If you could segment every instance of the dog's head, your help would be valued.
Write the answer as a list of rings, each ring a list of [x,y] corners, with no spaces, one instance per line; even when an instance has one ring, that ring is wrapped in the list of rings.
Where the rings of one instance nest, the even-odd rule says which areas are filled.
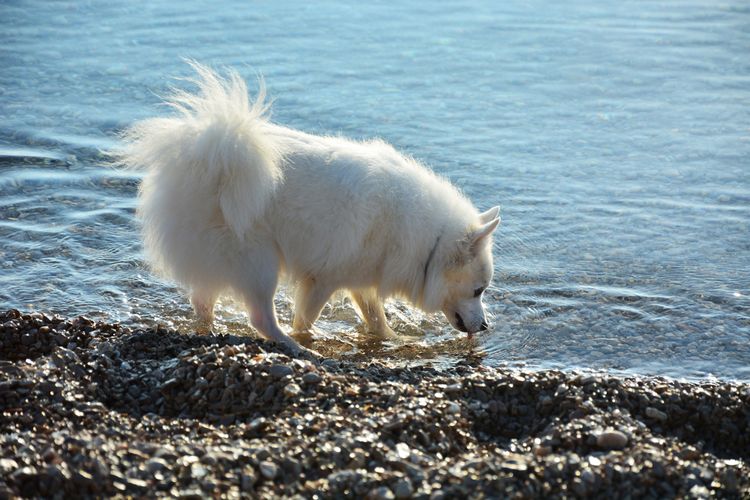
[[[490,284],[493,273],[491,235],[500,223],[498,206],[480,214],[478,224],[467,229],[465,236],[459,241],[453,254],[444,271],[444,290],[442,310],[451,325],[461,331],[471,334],[488,329],[488,324],[481,299],[484,291]]]

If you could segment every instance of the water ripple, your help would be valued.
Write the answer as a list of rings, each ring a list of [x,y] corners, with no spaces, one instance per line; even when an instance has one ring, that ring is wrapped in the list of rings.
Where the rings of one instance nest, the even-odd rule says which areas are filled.
[[[503,221],[495,241],[496,275],[485,297],[493,327],[471,341],[447,327],[441,315],[427,316],[395,303],[387,305],[389,319],[404,340],[380,343],[366,337],[350,304],[341,299],[325,309],[315,343],[323,353],[344,350],[351,356],[391,357],[409,363],[449,363],[482,356],[485,363],[568,369],[590,368],[685,377],[719,376],[750,381],[750,139],[750,68],[739,54],[750,54],[750,9],[742,2],[687,1],[675,6],[663,2],[605,3],[585,0],[571,5],[545,2],[461,2],[338,5],[280,2],[253,6],[231,1],[220,11],[191,0],[183,1],[176,15],[173,2],[158,0],[141,5],[118,0],[102,3],[25,1],[0,5],[0,117],[0,305],[106,317],[136,324],[149,320],[189,329],[195,326],[188,302],[175,286],[152,275],[144,264],[134,212],[139,174],[108,169],[103,151],[115,146],[117,132],[132,121],[164,110],[157,103],[174,81],[166,77],[188,74],[181,57],[236,67],[246,76],[264,75],[274,100],[274,120],[313,132],[385,138],[457,183],[482,209],[501,204]],[[225,298],[218,308],[217,330],[251,334],[242,306]],[[291,323],[291,299],[283,292],[276,301],[284,329]]]

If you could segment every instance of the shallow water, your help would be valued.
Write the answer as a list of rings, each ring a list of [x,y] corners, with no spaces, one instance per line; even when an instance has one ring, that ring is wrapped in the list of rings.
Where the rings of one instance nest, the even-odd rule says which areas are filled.
[[[427,318],[395,303],[389,306],[390,319],[407,339],[403,344],[379,345],[359,339],[356,316],[345,302],[327,307],[316,344],[321,351],[393,357],[416,362],[455,362],[474,349],[486,351],[485,363],[573,369],[587,368],[691,378],[750,379],[750,7],[745,1],[619,2],[576,1],[557,6],[546,2],[410,2],[404,5],[286,2],[253,4],[155,1],[149,2],[2,2],[0,15],[0,306],[102,316],[136,324],[144,317],[186,328],[192,325],[189,305],[178,289],[152,276],[143,263],[133,205],[139,177],[106,169],[100,150],[112,147],[115,132],[136,119],[165,112],[157,96],[190,71],[180,58],[234,67],[250,79],[262,73],[273,97],[275,121],[309,131],[360,137],[381,136],[454,181],[483,209],[501,203],[504,221],[495,241],[496,276],[485,301],[494,318],[492,329],[471,345],[437,318]],[[219,308],[219,329],[247,330],[241,308],[227,300]],[[290,303],[282,294],[278,306],[287,325]]]

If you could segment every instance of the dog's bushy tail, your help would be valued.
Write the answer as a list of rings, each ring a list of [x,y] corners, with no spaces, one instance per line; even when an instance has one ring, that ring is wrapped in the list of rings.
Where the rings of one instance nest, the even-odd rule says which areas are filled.
[[[148,197],[161,197],[166,186],[187,196],[199,194],[199,198],[217,200],[226,223],[241,240],[255,220],[264,213],[282,177],[280,166],[280,155],[273,142],[262,132],[269,106],[265,103],[265,91],[262,79],[256,100],[250,101],[245,81],[234,71],[229,72],[227,78],[222,78],[210,69],[195,62],[189,62],[197,73],[197,78],[189,80],[199,88],[194,94],[176,89],[165,101],[178,112],[172,117],[146,119],[136,123],[122,133],[122,149],[115,153],[117,163],[128,168],[147,169],[147,176],[142,187],[140,209],[144,223],[165,214],[149,213],[165,208],[162,202]]]

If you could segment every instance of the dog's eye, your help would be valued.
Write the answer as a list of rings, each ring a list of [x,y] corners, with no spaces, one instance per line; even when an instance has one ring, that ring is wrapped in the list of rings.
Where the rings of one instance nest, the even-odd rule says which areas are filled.
[[[477,288],[474,292],[474,296],[475,298],[480,296],[483,292],[486,289],[483,287],[479,288]]]

